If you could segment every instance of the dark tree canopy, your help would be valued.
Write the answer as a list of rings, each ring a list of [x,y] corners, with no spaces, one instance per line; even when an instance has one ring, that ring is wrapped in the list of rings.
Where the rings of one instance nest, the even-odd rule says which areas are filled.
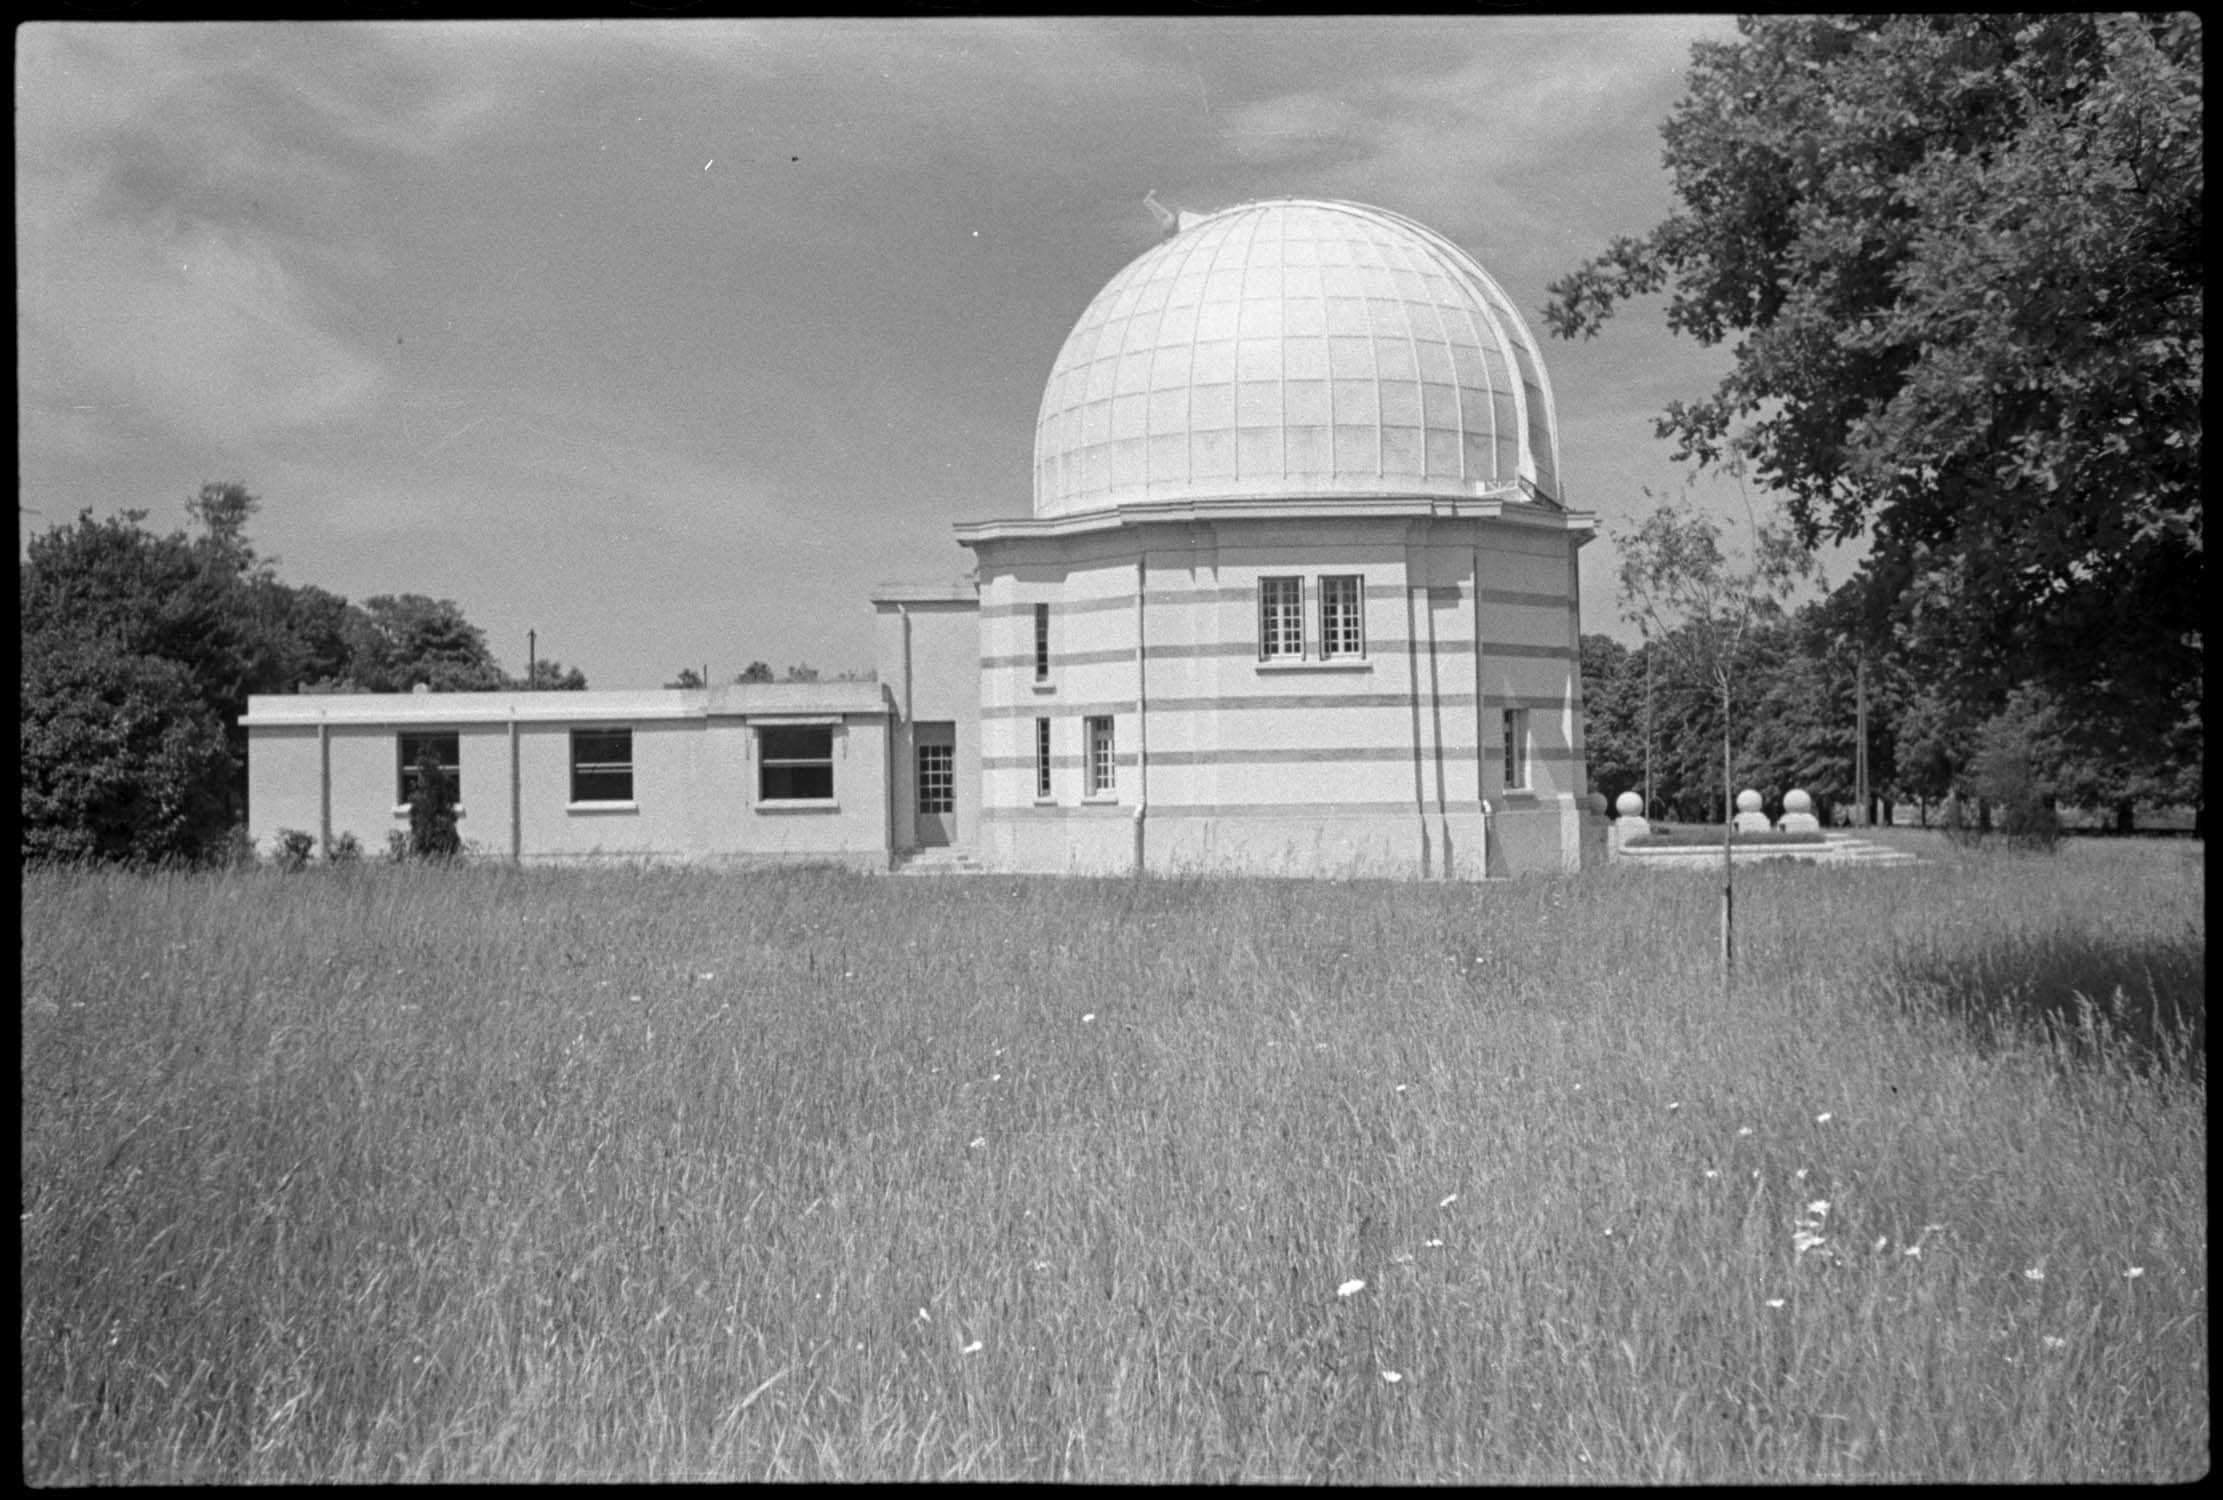
[[[1679,207],[1644,236],[1624,238],[1553,287],[1546,320],[1559,336],[1594,335],[1622,301],[1665,291],[1669,326],[1710,345],[1734,338],[1735,364],[1710,396],[1670,405],[1658,428],[1699,464],[1736,459],[1782,495],[1805,540],[1870,538],[1873,551],[1859,581],[1870,639],[1890,636],[1995,705],[2019,681],[2047,686],[2065,711],[2157,744],[2197,714],[2201,677],[2204,562],[2200,483],[2204,252],[2201,20],[2169,16],[1747,17],[1738,42],[1697,45],[1685,96],[1662,131]]]

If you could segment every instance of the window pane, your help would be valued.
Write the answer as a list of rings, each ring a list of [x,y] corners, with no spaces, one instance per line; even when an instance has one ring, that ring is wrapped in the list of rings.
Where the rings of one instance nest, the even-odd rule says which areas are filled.
[[[1265,578],[1260,580],[1260,655],[1265,659],[1301,656],[1303,641],[1302,618],[1302,581],[1296,578]]]
[[[760,800],[832,800],[834,793],[831,727],[813,726],[805,727],[766,727],[759,730]]]
[[[767,727],[760,729],[760,755],[765,762],[786,761],[813,761],[830,762],[832,758],[832,731],[830,727]]]
[[[763,767],[761,782],[762,800],[831,800],[834,794],[833,771],[830,765],[767,765]]]
[[[1362,655],[1364,651],[1361,580],[1354,575],[1321,578],[1321,653],[1323,657],[1350,657]]]
[[[448,781],[452,803],[462,802],[460,775],[459,734],[452,732],[402,734],[396,737],[399,772],[397,779],[398,803],[408,803],[415,792],[417,763],[425,746],[430,744]]]
[[[1034,637],[1035,675],[1038,680],[1048,678],[1050,670],[1049,641],[1049,606],[1045,602],[1034,605]]]
[[[572,802],[631,801],[633,797],[632,732],[629,728],[609,730],[576,730],[572,732]]]
[[[1036,797],[1047,799],[1051,794],[1050,735],[1050,720],[1046,718],[1036,718]]]

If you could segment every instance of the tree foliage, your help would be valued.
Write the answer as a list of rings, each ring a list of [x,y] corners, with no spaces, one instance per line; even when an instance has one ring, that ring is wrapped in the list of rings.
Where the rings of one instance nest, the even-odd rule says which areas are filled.
[[[1546,319],[1559,336],[1592,335],[1626,299],[1666,291],[1668,324],[1710,346],[1735,337],[1733,367],[1710,396],[1669,405],[1658,428],[1700,465],[1735,458],[1784,495],[1803,540],[1869,538],[1873,548],[1859,580],[1871,640],[1894,631],[1930,672],[1997,707],[2016,683],[2039,683],[2081,722],[2158,746],[2198,712],[2205,561],[2199,487],[2204,329],[2202,26],[2196,14],[2163,16],[2033,15],[1745,18],[1737,43],[1697,45],[1684,96],[1662,131],[1679,207],[1647,234],[1623,238],[1552,288]]]

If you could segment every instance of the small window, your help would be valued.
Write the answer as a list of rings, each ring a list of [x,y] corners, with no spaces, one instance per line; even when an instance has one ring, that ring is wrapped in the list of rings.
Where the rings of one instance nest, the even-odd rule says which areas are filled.
[[[833,729],[829,727],[805,726],[759,729],[760,800],[831,800],[834,796]]]
[[[1320,579],[1321,655],[1325,658],[1364,656],[1362,579],[1355,575],[1345,576],[1325,576]]]
[[[1303,655],[1303,589],[1301,577],[1260,579],[1260,656],[1262,660],[1297,659]]]
[[[1528,789],[1530,772],[1529,729],[1529,714],[1527,710],[1509,708],[1503,711],[1504,737],[1504,787],[1509,790]]]
[[[398,773],[397,780],[397,805],[412,803],[418,776],[418,762],[428,744],[437,758],[441,770],[451,790],[452,804],[459,805],[462,801],[460,774],[459,734],[452,732],[404,733],[397,736]]]
[[[1116,793],[1115,769],[1114,722],[1113,717],[1089,717],[1086,721],[1087,754],[1086,759],[1086,793],[1092,797],[1109,797]]]
[[[1036,603],[1034,607],[1034,675],[1037,682],[1048,681],[1050,674],[1049,618],[1050,606],[1046,603]]]
[[[954,812],[954,747],[948,744],[922,744],[917,747],[918,775],[917,779],[918,811],[925,814],[948,814]]]
[[[632,729],[573,729],[571,736],[572,762],[571,797],[572,803],[627,802],[633,801]]]
[[[1035,795],[1037,799],[1046,800],[1052,796],[1051,769],[1051,720],[1045,717],[1037,717],[1035,721]]]

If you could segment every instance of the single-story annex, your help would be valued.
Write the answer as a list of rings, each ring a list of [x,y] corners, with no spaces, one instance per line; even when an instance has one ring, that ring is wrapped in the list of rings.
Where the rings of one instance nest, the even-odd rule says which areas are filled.
[[[634,691],[258,696],[249,701],[250,829],[266,850],[284,827],[379,847],[405,820],[413,764],[428,741],[457,780],[464,836],[477,850],[518,860],[829,860],[882,870],[922,857],[1008,871],[1114,873],[1142,870],[1467,878],[1569,868],[1603,858],[1604,826],[1584,787],[1577,553],[1595,522],[1564,503],[1551,387],[1529,330],[1499,286],[1459,247],[1401,215],[1345,202],[1279,199],[1180,217],[1166,237],[1119,272],[1080,316],[1051,369],[1037,422],[1031,516],[956,526],[974,567],[962,580],[875,588],[877,680]]]

